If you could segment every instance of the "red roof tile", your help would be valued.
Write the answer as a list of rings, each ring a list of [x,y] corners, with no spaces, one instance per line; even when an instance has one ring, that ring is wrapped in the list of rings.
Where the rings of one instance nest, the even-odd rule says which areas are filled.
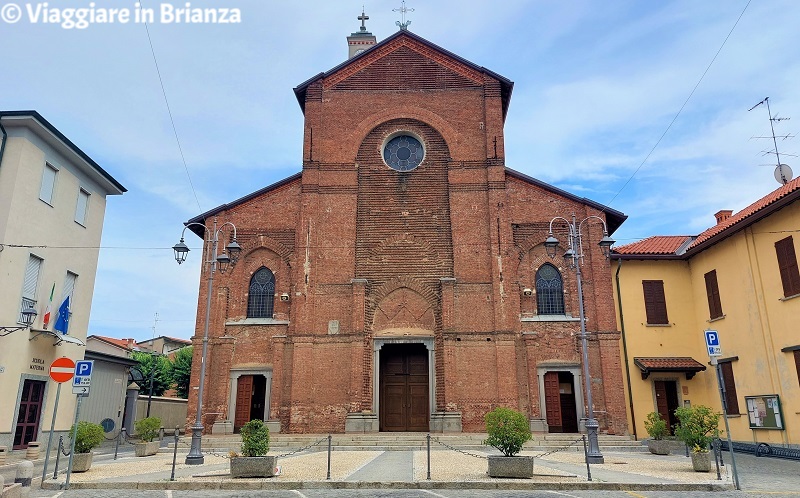
[[[692,249],[732,226],[736,225],[740,223],[770,205],[785,197],[796,190],[800,189],[800,177],[798,177],[758,200],[724,221],[708,229],[699,235],[694,242],[690,245],[688,249]]]
[[[696,369],[705,370],[706,367],[702,364],[690,357],[638,357],[634,359],[636,365],[643,370],[645,369],[652,370],[664,370],[669,369],[675,371],[680,371],[690,369]]]
[[[614,252],[620,254],[673,255],[691,236],[681,236],[652,236],[637,242],[614,248]]]
[[[91,336],[103,341],[125,349],[130,349],[136,342],[132,339],[120,339],[103,336],[97,335]]]

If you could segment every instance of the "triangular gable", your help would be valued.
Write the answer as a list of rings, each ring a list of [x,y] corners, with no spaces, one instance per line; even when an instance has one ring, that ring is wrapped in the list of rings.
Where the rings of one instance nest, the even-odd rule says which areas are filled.
[[[383,90],[397,85],[400,89],[408,88],[407,82],[411,77],[415,80],[427,79],[438,86],[455,87],[483,86],[487,76],[499,83],[501,96],[503,103],[503,116],[505,117],[514,83],[500,75],[466,60],[406,30],[400,30],[395,34],[327,72],[316,75],[294,89],[297,98],[301,108],[305,110],[306,93],[311,85],[321,81],[323,89],[351,89],[353,85],[369,90],[371,85],[379,85]],[[382,82],[376,82],[373,73],[380,71]],[[374,65],[379,61],[390,62],[388,65]],[[414,69],[421,71],[415,73]]]

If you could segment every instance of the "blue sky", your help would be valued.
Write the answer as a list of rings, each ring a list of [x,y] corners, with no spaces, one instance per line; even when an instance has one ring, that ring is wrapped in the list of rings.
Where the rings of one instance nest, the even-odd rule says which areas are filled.
[[[773,112],[795,120],[780,122],[777,132],[795,134],[800,126],[800,29],[800,2],[792,0],[660,1],[471,1],[408,1],[410,31],[516,82],[505,129],[507,166],[629,214],[629,219],[614,235],[620,244],[657,234],[696,234],[714,223],[713,214],[721,209],[740,209],[779,186],[773,178],[774,158],[761,155],[772,143],[750,138],[770,133],[766,109],[746,110],[769,95]],[[303,117],[291,88],[346,59],[346,35],[358,29],[362,2],[370,19],[366,25],[380,40],[395,32],[399,0],[329,1],[207,0],[190,2],[193,7],[235,7],[241,9],[241,24],[149,24],[150,34],[197,200],[191,188],[178,149],[143,24],[97,24],[81,30],[21,20],[13,25],[0,21],[1,71],[0,109],[36,109],[129,189],[127,195],[109,198],[92,309],[89,334],[146,339],[152,335],[154,313],[160,314],[156,334],[188,338],[194,333],[201,251],[192,251],[186,264],[177,266],[170,249],[179,237],[184,220],[300,171]],[[650,158],[622,190],[682,106],[744,9],[744,15],[686,107]],[[96,7],[133,8],[133,0],[94,0]],[[49,7],[89,7],[89,1],[50,0]],[[800,141],[779,142],[781,153],[799,153]],[[186,241],[198,250],[201,242],[192,235]],[[160,8],[157,2],[144,0],[143,7]],[[795,167],[794,156],[782,161]],[[23,239],[12,243],[40,243]]]

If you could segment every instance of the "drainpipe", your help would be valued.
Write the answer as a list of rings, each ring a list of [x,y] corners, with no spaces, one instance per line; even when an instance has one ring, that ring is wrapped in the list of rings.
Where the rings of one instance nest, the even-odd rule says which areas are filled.
[[[616,284],[617,297],[619,308],[621,335],[623,347],[623,352],[625,363],[625,370],[627,385],[633,433],[635,440],[638,440],[636,425],[634,406],[632,396],[630,369],[627,348],[622,301],[620,287],[620,272],[622,263],[622,259],[618,259],[618,265],[615,276]]]

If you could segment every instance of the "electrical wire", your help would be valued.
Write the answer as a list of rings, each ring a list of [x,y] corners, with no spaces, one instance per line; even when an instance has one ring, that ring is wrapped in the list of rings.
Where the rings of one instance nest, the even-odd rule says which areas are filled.
[[[180,155],[182,160],[189,184],[197,204],[199,210],[202,211],[201,205],[192,181],[181,144],[172,113],[158,63],[151,37],[148,24],[146,20],[146,16],[142,16],[149,44],[155,65],[159,81],[175,137]],[[138,2],[140,10],[143,9],[141,2]]]
[[[652,148],[633,173],[614,196],[606,204],[608,207],[615,200],[634,178],[655,151],[678,118],[690,100],[719,55],[750,4],[752,0],[749,0],[745,6],[716,53],[684,102],[665,130]]]

